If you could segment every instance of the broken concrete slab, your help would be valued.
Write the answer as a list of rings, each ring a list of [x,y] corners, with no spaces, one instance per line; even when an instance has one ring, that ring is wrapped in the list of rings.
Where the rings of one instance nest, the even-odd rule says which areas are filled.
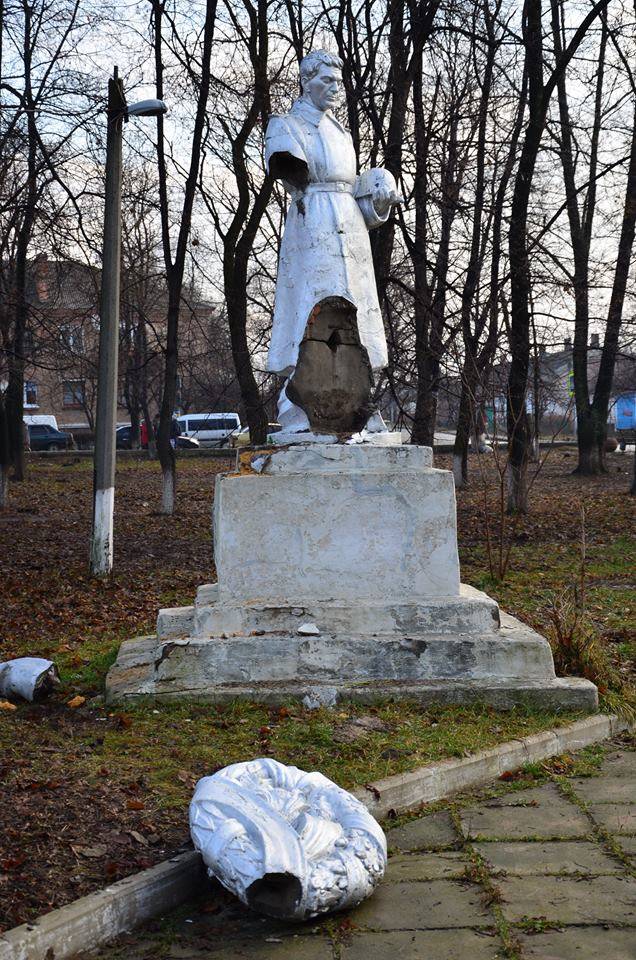
[[[502,955],[502,947],[498,937],[466,929],[455,929],[423,932],[409,932],[399,931],[356,934],[351,942],[341,946],[341,960],[425,960],[465,960],[469,957],[473,960],[498,960]],[[306,960],[300,954],[297,960]]]
[[[603,875],[624,874],[625,866],[604,852],[599,844],[587,841],[515,842],[498,841],[496,842],[479,842],[474,845],[477,850],[486,860],[494,872],[503,872],[510,875],[523,876],[554,874],[574,874]]]
[[[347,915],[356,926],[380,930],[421,930],[458,928],[474,926],[493,926],[493,915],[484,907],[481,888],[475,885],[469,885],[450,880],[432,880],[434,881],[391,884],[387,883],[381,884],[374,896]]]
[[[464,809],[461,814],[462,829],[466,838],[477,839],[506,840],[568,838],[583,838],[590,834],[591,826],[586,816],[573,804],[564,799],[552,784],[542,787],[520,792]]]
[[[401,826],[389,830],[386,835],[388,850],[397,850],[404,853],[408,852],[437,849],[457,845],[460,839],[456,831],[450,814],[446,811],[442,811],[412,821]]]
[[[601,876],[593,878],[569,878],[543,876],[539,877],[504,877],[497,881],[503,897],[501,908],[506,920],[517,923],[524,918],[541,918],[551,923],[564,924],[597,924],[601,923],[636,926],[636,880],[630,877]]]

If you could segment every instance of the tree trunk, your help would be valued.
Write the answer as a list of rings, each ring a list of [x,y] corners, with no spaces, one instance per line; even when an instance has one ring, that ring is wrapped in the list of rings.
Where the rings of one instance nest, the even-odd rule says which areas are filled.
[[[162,472],[162,501],[161,512],[166,515],[172,515],[174,511],[176,484],[176,460],[175,451],[171,443],[172,420],[175,412],[178,354],[178,328],[181,286],[181,278],[177,275],[176,280],[169,274],[168,279],[169,295],[164,374],[164,380],[157,448]]]
[[[7,417],[4,402],[0,394],[0,510],[6,508],[9,494],[9,478],[10,456]]]
[[[526,68],[529,80],[529,116],[515,182],[511,211],[509,234],[509,253],[511,288],[511,313],[509,338],[511,357],[508,384],[507,417],[508,447],[508,483],[507,502],[508,512],[525,513],[527,509],[526,481],[529,437],[526,402],[530,349],[530,300],[531,286],[527,239],[528,207],[537,155],[540,145],[544,124],[546,108],[543,97],[541,0],[526,0],[523,30]]]
[[[426,446],[433,448],[437,409],[437,398],[436,385],[438,377],[433,370],[434,362],[429,348],[419,365],[416,405],[412,428],[411,443]]]
[[[465,486],[468,480],[468,472],[467,463],[473,404],[471,390],[465,379],[462,379],[462,383],[459,408],[453,452],[453,474],[456,488],[459,489]]]
[[[607,423],[620,331],[622,325],[624,301],[631,263],[636,224],[636,107],[635,105],[632,127],[630,158],[616,265],[598,374],[593,399],[591,406],[596,427],[597,458],[602,467],[604,461]]]
[[[6,508],[8,504],[9,490],[9,473],[8,468],[4,465],[0,464],[0,511]]]
[[[227,282],[225,290],[233,358],[250,434],[250,441],[254,444],[264,444],[267,438],[267,416],[262,404],[259,388],[253,372],[246,330],[247,302],[243,303],[243,286],[238,289],[233,281],[230,286]]]
[[[577,420],[578,463],[574,473],[587,476],[597,475],[604,471],[604,453],[605,431],[599,423],[591,406],[588,406]]]
[[[161,465],[162,469],[162,496],[161,513],[170,516],[174,513],[176,478],[176,468],[174,451],[171,447],[171,455],[167,464],[162,461]]]

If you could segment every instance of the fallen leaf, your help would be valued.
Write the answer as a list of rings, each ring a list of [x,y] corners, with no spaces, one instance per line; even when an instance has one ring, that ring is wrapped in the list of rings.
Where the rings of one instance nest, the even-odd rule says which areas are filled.
[[[13,711],[17,710],[17,706],[3,699],[0,703],[0,710],[9,711]]]
[[[86,702],[86,698],[80,695],[78,695],[67,702],[67,706],[72,709],[76,709],[82,706]]]
[[[142,834],[135,830],[127,831],[131,837],[139,843],[144,846],[148,846],[148,841]]]
[[[140,810],[144,809],[145,805],[143,801],[136,799],[129,799],[126,805],[128,810]]]
[[[108,854],[108,849],[105,845],[97,844],[92,846],[76,846],[72,848],[83,856],[90,859],[100,859]]]

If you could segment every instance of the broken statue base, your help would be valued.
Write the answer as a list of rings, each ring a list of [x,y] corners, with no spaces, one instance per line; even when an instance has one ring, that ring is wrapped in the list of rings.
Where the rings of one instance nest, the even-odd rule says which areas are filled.
[[[328,444],[280,448],[253,458],[251,470],[216,478],[214,536],[218,582],[200,587],[194,605],[159,611],[156,635],[125,641],[106,680],[109,699],[149,696],[169,698],[189,696],[220,702],[240,697],[270,703],[308,696],[316,702],[333,703],[342,698],[368,702],[388,697],[450,703],[486,702],[505,709],[524,702],[547,709],[597,709],[597,690],[588,680],[556,678],[550,647],[545,639],[519,621],[500,612],[497,603],[479,590],[460,584],[453,477],[449,472],[432,468],[432,451],[426,447]]]

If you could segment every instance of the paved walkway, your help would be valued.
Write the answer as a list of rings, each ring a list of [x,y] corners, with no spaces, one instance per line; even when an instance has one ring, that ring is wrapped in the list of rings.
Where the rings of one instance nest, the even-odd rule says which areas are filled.
[[[99,953],[100,960],[206,960],[448,960],[519,960],[636,960],[636,750],[632,744],[609,744],[600,775],[549,783],[466,805],[459,803],[391,830],[387,836],[392,853],[386,878],[374,896],[348,915],[335,915],[326,922],[296,926],[260,919],[218,888],[203,902],[188,907],[153,928],[120,940],[117,945]]]

